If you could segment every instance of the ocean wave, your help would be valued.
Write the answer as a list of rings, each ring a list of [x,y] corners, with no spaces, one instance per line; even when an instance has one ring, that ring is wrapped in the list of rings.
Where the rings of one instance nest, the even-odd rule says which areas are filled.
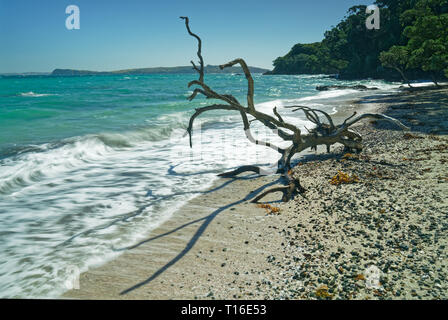
[[[30,92],[19,93],[19,96],[26,97],[39,97],[52,96],[56,94],[42,93],[35,93],[32,91],[28,91]]]
[[[98,160],[109,152],[110,148],[102,142],[96,137],[89,137],[82,139],[77,138],[70,142],[66,141],[61,147],[54,148],[51,144],[46,144],[42,146],[40,151],[36,150],[22,154],[18,154],[17,156],[0,160],[0,165],[2,169],[0,172],[0,194],[6,195],[14,192],[34,183],[44,177],[54,176],[61,173],[83,165],[84,163],[93,162]]]
[[[26,146],[16,146],[2,152],[5,156],[0,159],[0,194],[10,194],[35,182],[41,177],[56,175],[64,171],[72,170],[77,167],[82,167],[87,163],[99,161],[115,152],[127,151],[132,152],[132,148],[139,148],[143,146],[150,147],[157,143],[174,139],[179,139],[186,134],[187,121],[182,115],[160,116],[159,123],[140,128],[136,130],[119,133],[108,132],[67,138],[57,142]],[[199,122],[196,127],[200,126]]]
[[[129,148],[137,146],[141,143],[146,142],[157,142],[166,140],[171,138],[173,134],[179,136],[184,133],[186,128],[177,124],[170,124],[169,126],[152,127],[142,128],[138,130],[134,131],[130,131],[122,133],[104,133],[96,135],[99,140],[107,146],[113,148]]]
[[[58,143],[41,145],[38,149],[0,160],[0,221],[6,231],[19,230],[3,238],[2,251],[14,254],[8,257],[8,265],[0,266],[0,297],[55,297],[63,292],[64,277],[56,277],[54,273],[73,265],[84,271],[90,266],[107,261],[115,255],[111,247],[125,247],[134,243],[163,222],[181,205],[199,191],[207,188],[216,176],[212,172],[196,176],[192,179],[187,176],[169,176],[165,173],[170,166],[184,165],[182,172],[189,171],[196,172],[207,169],[211,159],[190,163],[181,155],[172,151],[173,147],[184,153],[190,150],[186,140],[176,144],[166,139],[158,141],[156,146],[153,140],[169,136],[169,130],[165,133],[162,128],[148,128],[118,134],[91,135],[66,139]],[[145,195],[150,191],[158,197],[164,194],[163,201],[153,201]],[[173,130],[180,135],[183,129]]]

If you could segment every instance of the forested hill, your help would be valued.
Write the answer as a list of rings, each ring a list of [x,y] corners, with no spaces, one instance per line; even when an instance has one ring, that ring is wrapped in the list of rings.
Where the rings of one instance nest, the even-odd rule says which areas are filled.
[[[282,57],[277,58],[274,62],[274,70],[267,74],[339,74],[341,78],[349,79],[360,78],[402,78],[433,77],[439,79],[448,74],[448,0],[379,0],[374,3],[380,8],[380,30],[366,28],[366,18],[371,15],[366,13],[366,6],[356,6],[349,9],[346,16],[337,26],[326,32],[322,41],[310,44],[295,44],[289,53]]]

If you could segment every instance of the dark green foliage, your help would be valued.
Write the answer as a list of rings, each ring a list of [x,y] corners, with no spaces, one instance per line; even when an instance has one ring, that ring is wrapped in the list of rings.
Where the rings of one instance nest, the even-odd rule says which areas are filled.
[[[306,44],[296,44],[286,56],[278,58],[274,61],[274,65],[278,73],[287,74],[323,74],[338,73],[346,64],[346,62],[331,58],[329,52],[328,48],[324,46],[321,42],[316,43]]]
[[[400,76],[407,80],[403,72],[407,69],[411,69],[409,73],[413,78],[425,76],[424,71],[433,71],[441,74],[443,70],[448,69],[446,62],[448,39],[446,35],[448,31],[448,19],[446,15],[448,10],[447,0],[376,0],[376,4],[380,8],[381,26],[380,30],[368,30],[365,24],[367,17],[366,6],[356,6],[349,9],[345,18],[336,26],[326,32],[322,42],[310,44],[296,44],[288,54],[275,60],[273,74],[301,74],[338,73],[343,78],[349,79],[360,78],[379,78],[396,79]],[[384,63],[380,62],[380,53],[389,51],[393,47],[392,53],[382,55]],[[394,70],[400,70],[399,74]]]
[[[444,69],[448,68],[448,0],[419,0],[414,9],[403,12],[402,19],[405,22],[414,21],[404,29],[404,33],[409,39],[407,46],[410,55],[408,67],[420,68],[424,71],[430,72],[436,85],[437,83],[436,78],[441,74]]]

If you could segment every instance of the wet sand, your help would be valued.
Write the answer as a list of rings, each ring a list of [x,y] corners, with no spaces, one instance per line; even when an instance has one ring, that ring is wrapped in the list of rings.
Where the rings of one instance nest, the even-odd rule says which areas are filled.
[[[400,119],[413,130],[405,133],[385,123],[365,121],[356,128],[363,135],[365,147],[360,155],[344,155],[341,147],[333,146],[330,154],[310,154],[298,159],[294,172],[307,190],[306,194],[286,203],[278,202],[282,194],[272,194],[264,200],[280,211],[262,208],[250,202],[260,191],[279,183],[278,176],[259,177],[251,175],[235,179],[219,179],[210,191],[192,200],[174,214],[171,219],[149,234],[147,239],[132,247],[123,249],[123,254],[116,259],[80,275],[80,289],[67,291],[62,298],[92,299],[448,299],[448,172],[447,168],[448,154],[448,90],[407,91],[387,96],[372,96],[362,99],[354,107],[381,112]],[[332,185],[330,181],[339,171],[358,177],[359,183]]]

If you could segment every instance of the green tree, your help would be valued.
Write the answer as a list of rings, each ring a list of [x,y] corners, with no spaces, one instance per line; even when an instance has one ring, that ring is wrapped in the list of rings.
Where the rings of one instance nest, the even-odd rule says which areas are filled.
[[[438,85],[437,79],[437,75],[442,73],[448,66],[448,0],[419,0],[414,9],[408,10],[402,14],[402,19],[405,23],[412,20],[415,22],[405,28],[404,33],[409,39],[407,46],[410,53],[409,62],[410,66],[419,68],[430,73],[435,84]]]
[[[383,66],[395,69],[399,72],[403,80],[411,87],[410,81],[409,81],[404,72],[408,65],[409,61],[409,54],[408,49],[404,46],[393,46],[387,51],[383,51],[380,55],[380,60]]]

